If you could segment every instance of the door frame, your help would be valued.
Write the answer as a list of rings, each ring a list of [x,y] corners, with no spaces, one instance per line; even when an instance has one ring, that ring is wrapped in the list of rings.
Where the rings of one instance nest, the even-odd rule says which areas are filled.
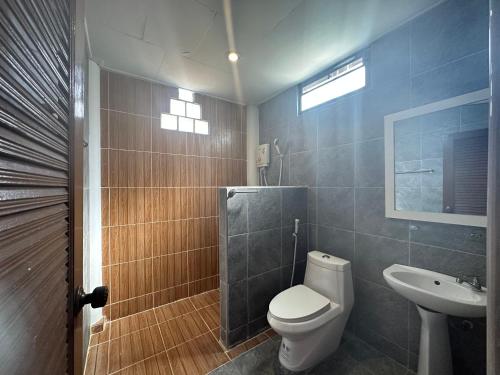
[[[500,256],[499,252],[500,246],[500,194],[500,74],[500,0],[490,0],[489,37],[489,75],[491,95],[490,100],[488,173],[488,202],[487,249],[487,331],[487,374],[492,375],[500,373],[500,322],[498,318],[500,314]]]
[[[83,285],[83,165],[84,159],[83,155],[84,139],[85,98],[86,94],[85,89],[86,73],[85,69],[86,49],[84,16],[85,6],[85,0],[70,0],[70,88],[69,157],[70,163],[69,196],[69,208],[70,212],[69,227],[70,246],[69,253],[69,260],[68,322],[68,373],[78,375],[83,373],[86,348],[83,347],[82,313],[74,310],[74,299],[76,287]]]

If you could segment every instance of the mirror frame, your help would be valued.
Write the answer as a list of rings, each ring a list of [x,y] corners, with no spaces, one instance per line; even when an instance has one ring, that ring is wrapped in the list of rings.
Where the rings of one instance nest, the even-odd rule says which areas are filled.
[[[384,117],[384,138],[385,160],[385,216],[391,218],[433,222],[481,227],[486,227],[487,223],[487,216],[469,215],[446,213],[425,212],[415,211],[399,211],[395,209],[395,184],[394,143],[394,122],[439,111],[463,105],[490,99],[490,90],[488,88],[420,106],[388,115]]]

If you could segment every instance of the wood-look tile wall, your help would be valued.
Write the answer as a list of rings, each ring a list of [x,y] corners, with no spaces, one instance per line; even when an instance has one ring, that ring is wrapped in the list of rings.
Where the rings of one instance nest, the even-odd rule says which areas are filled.
[[[202,105],[202,119],[209,121],[210,135],[200,135],[160,129],[161,112],[169,113],[169,98],[177,98],[177,89],[102,70],[101,75],[101,117],[102,233],[102,260],[103,282],[110,287],[109,303],[103,313],[112,320],[218,287],[218,186],[233,185],[246,185],[246,121],[245,107],[202,95],[195,95],[195,101]]]

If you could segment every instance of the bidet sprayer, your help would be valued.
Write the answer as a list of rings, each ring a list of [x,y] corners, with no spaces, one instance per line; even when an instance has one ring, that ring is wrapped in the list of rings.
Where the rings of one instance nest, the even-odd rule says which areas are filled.
[[[299,227],[300,220],[297,217],[294,221],[294,234],[297,235],[298,235]]]

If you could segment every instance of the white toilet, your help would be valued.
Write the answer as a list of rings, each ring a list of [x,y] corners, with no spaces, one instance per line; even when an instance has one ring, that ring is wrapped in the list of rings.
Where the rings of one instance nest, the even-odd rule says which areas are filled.
[[[350,261],[316,251],[310,251],[308,255],[304,284],[292,287],[275,296],[270,303],[267,318],[270,325],[282,338],[279,354],[280,363],[287,369],[293,371],[301,371],[312,367],[337,349],[354,302],[354,296]]]

